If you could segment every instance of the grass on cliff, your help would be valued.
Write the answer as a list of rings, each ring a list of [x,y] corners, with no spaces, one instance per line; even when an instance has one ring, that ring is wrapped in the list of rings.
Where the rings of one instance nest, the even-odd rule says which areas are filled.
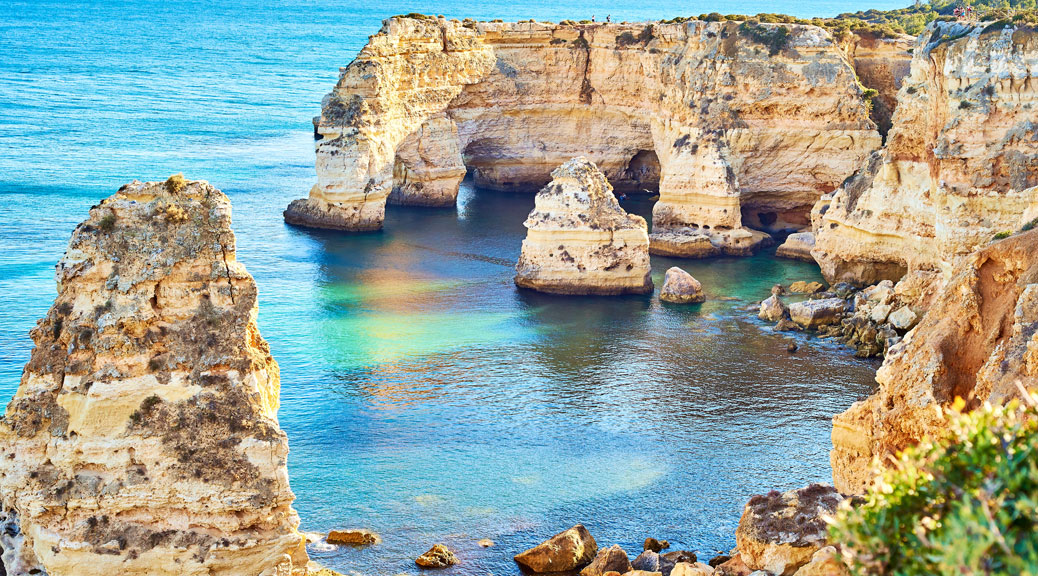
[[[668,23],[682,22],[695,19],[706,21],[734,21],[743,22],[752,19],[764,24],[809,24],[825,28],[839,39],[851,33],[878,38],[891,38],[902,34],[919,35],[928,24],[936,20],[955,21],[954,12],[955,7],[974,6],[974,20],[996,21],[999,28],[1007,24],[1038,23],[1038,0],[936,0],[900,9],[883,11],[874,9],[842,14],[832,18],[820,18],[804,19],[782,14],[762,13],[752,17],[744,15],[723,15],[716,13],[702,14],[695,18],[680,17],[662,21]]]
[[[841,545],[844,558],[857,574],[913,576],[965,574],[1006,575],[1038,574],[1038,462],[1038,393],[1025,396],[1026,404],[1015,401],[1006,406],[984,406],[966,414],[959,412],[965,404],[959,399],[949,411],[947,430],[934,442],[927,441],[905,451],[890,470],[882,475],[856,508],[842,508],[830,529],[832,538]]]

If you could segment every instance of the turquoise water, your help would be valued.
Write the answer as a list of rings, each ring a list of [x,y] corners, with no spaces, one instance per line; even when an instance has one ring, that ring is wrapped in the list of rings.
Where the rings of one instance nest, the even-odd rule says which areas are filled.
[[[631,551],[649,534],[706,554],[731,547],[741,506],[752,493],[828,479],[829,417],[869,392],[875,366],[824,343],[797,337],[803,349],[793,357],[784,352],[789,336],[773,334],[747,311],[776,282],[818,278],[817,267],[769,257],[683,262],[654,257],[654,279],[678,263],[702,281],[712,299],[701,306],[664,306],[652,297],[597,299],[551,297],[519,292],[510,283],[532,197],[479,191],[465,184],[457,209],[390,208],[384,233],[360,235],[305,231],[284,226],[279,213],[291,199],[305,195],[314,179],[310,120],[338,73],[385,16],[413,11],[490,19],[559,19],[611,14],[618,21],[710,12],[785,12],[806,16],[897,6],[900,2],[641,2],[621,9],[604,2],[254,2],[214,7],[202,2],[112,2],[81,4],[0,1],[0,401],[12,396],[30,351],[29,331],[54,298],[53,267],[89,207],[130,179],[161,179],[176,171],[212,182],[232,197],[240,257],[260,285],[260,326],[283,370],[281,422],[291,441],[290,473],[304,530],[362,526],[381,532],[384,544],[364,550],[312,551],[331,567],[363,574],[414,572],[412,559],[436,541],[452,545],[463,560],[453,574],[515,573],[511,554],[579,521],[604,544],[621,543]],[[652,207],[643,201],[627,207],[646,216]],[[480,550],[474,541],[487,536],[499,544]]]

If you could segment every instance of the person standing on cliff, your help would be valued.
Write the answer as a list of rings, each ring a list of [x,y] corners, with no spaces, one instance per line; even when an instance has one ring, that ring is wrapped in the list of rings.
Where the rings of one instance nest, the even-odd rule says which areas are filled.
[[[592,15],[591,20],[592,23],[595,23],[596,21],[595,15]]]
[[[611,21],[611,15],[609,15],[607,14],[605,21],[606,23],[610,23]]]

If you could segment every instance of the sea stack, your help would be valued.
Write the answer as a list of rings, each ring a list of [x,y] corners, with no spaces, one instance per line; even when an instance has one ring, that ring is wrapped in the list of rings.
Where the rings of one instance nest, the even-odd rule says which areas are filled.
[[[40,570],[52,576],[303,574],[307,561],[287,476],[288,440],[278,425],[279,369],[257,327],[257,286],[236,258],[229,198],[208,184],[175,177],[166,182],[132,182],[91,209],[89,218],[77,227],[56,272],[58,297],[31,335],[35,344],[17,392],[0,424],[0,497],[5,535],[3,559],[6,573],[20,574]]]
[[[516,268],[515,283],[520,287],[557,294],[596,295],[641,294],[653,291],[649,259],[647,225],[644,219],[636,215],[630,215],[620,207],[605,176],[594,164],[584,157],[577,157],[567,162],[552,172],[552,181],[537,194],[534,209],[524,224],[528,230]]]

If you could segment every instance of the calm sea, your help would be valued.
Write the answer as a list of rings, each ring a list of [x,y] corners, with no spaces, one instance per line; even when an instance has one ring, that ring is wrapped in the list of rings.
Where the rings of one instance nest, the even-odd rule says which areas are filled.
[[[793,357],[785,352],[788,336],[773,334],[748,311],[773,283],[819,278],[816,266],[761,257],[689,262],[653,258],[657,284],[666,268],[679,263],[703,282],[712,299],[699,307],[667,306],[650,297],[600,299],[547,297],[515,291],[511,279],[532,197],[479,191],[465,184],[456,210],[390,208],[385,232],[359,236],[286,228],[279,214],[291,199],[305,195],[314,180],[310,119],[344,67],[386,16],[412,11],[484,19],[577,19],[595,16],[631,21],[704,13],[782,12],[805,16],[900,6],[897,0],[864,4],[819,0],[610,3],[569,0],[542,2],[263,1],[224,3],[162,1],[81,3],[1,0],[0,16],[0,402],[13,395],[31,348],[27,334],[54,299],[53,266],[88,207],[132,179],[163,179],[175,172],[210,181],[232,197],[240,257],[260,285],[260,326],[282,368],[282,423],[291,441],[290,473],[304,530],[365,526],[383,534],[384,544],[367,549],[312,553],[332,568],[362,574],[414,572],[413,558],[438,541],[454,547],[463,561],[447,574],[515,574],[510,555],[577,522],[584,522],[602,545],[620,543],[634,554],[648,535],[706,555],[730,548],[742,505],[752,493],[828,480],[829,417],[869,392],[875,367],[823,342],[797,337],[803,349]],[[650,204],[633,202],[627,208],[647,216]],[[489,537],[499,545],[483,550],[474,542]]]

